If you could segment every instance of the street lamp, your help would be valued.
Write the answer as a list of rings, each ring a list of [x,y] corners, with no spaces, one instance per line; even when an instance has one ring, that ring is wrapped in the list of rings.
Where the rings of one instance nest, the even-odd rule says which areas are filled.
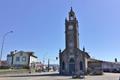
[[[3,49],[5,40],[5,37],[9,34],[14,32],[12,31],[10,31],[6,33],[3,35],[3,37],[1,49],[0,58],[0,62],[2,58]]]

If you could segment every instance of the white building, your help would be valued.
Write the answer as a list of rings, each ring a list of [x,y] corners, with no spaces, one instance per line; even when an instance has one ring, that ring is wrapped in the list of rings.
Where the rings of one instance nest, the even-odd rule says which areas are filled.
[[[18,51],[12,51],[11,53],[7,55],[7,61],[10,67],[14,67],[19,68],[24,67],[22,68],[26,67],[30,67],[32,65],[30,64],[38,61],[36,55],[35,57],[34,52],[30,52]]]

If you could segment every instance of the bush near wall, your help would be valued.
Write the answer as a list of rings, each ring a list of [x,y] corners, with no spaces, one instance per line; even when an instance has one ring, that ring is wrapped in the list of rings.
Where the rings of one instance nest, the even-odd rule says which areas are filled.
[[[7,66],[0,66],[0,69],[9,69],[11,67]]]

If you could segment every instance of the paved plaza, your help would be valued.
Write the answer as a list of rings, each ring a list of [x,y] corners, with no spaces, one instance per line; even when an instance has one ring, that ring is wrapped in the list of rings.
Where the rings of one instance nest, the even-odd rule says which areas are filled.
[[[120,74],[116,73],[104,73],[104,75],[100,76],[86,76],[85,79],[72,79],[72,77],[70,76],[61,76],[57,74],[59,73],[55,72],[47,72],[43,73],[34,73],[30,74],[26,73],[27,74],[23,73],[25,74],[10,74],[0,75],[0,80],[119,80],[119,78]]]

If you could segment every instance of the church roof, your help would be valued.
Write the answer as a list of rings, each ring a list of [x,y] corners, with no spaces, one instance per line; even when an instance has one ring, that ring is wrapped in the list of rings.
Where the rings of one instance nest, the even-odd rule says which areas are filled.
[[[80,52],[88,58],[90,58],[90,55],[88,53],[77,48]]]
[[[75,48],[74,51],[79,51],[79,53],[82,53],[85,57],[90,58],[90,55],[88,53],[81,50],[77,48]],[[61,53],[62,54],[70,51],[67,50],[69,49],[64,49]]]

